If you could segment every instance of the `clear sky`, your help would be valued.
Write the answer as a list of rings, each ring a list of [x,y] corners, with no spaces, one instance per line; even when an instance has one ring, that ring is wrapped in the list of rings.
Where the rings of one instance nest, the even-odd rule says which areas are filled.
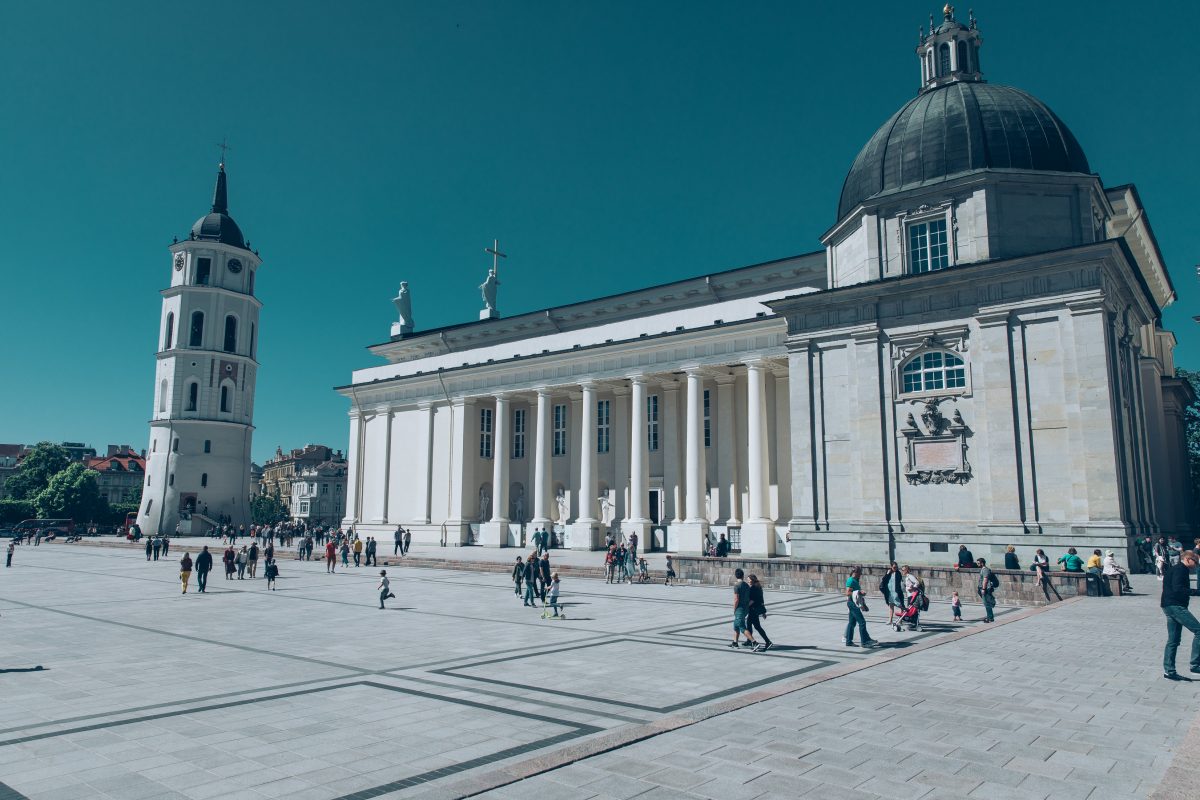
[[[501,271],[500,311],[515,313],[810,251],[833,221],[842,180],[859,147],[918,87],[917,30],[941,4],[930,2],[452,2],[39,2],[8,5],[0,31],[0,442],[67,440],[147,446],[161,289],[170,279],[169,243],[208,210],[221,137],[229,137],[230,211],[265,261],[255,288],[263,302],[254,458],[313,441],[344,449],[348,437],[347,403],[330,388],[349,382],[350,370],[379,363],[363,347],[387,339],[397,284],[409,280],[418,330],[475,319],[493,237],[510,256]],[[1107,185],[1136,182],[1180,296],[1164,322],[1180,336],[1179,362],[1200,368],[1197,289],[1200,97],[1195,36],[1200,16],[1194,3],[1156,4],[1150,17],[1125,1],[978,0],[985,78],[1031,91],[1066,120]]]

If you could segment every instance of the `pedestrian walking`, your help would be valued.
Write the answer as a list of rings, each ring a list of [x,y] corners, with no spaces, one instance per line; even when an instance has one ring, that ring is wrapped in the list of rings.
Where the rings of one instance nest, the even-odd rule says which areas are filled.
[[[749,587],[747,627],[751,637],[756,630],[762,641],[754,648],[755,652],[765,652],[773,646],[769,637],[761,625],[761,619],[767,617],[763,587],[754,573],[748,576]]]
[[[354,538],[353,550],[355,567],[361,567],[361,558],[363,550],[363,544],[362,539]]]
[[[888,624],[892,625],[897,611],[902,613],[905,606],[905,599],[904,576],[901,575],[897,562],[892,561],[881,581],[880,590],[889,609],[889,619]]]
[[[407,556],[411,545],[411,531],[405,528],[403,540],[403,545],[401,553],[402,556]]]
[[[378,566],[377,559],[377,542],[373,537],[369,537],[366,546],[366,561],[368,566]]]
[[[671,585],[672,580],[676,579],[676,574],[674,569],[672,556],[668,554],[666,558],[665,585]]]
[[[236,565],[236,552],[232,544],[223,552],[222,560],[227,580],[232,580]]]
[[[244,580],[248,558],[248,549],[244,544],[238,553],[237,553],[235,561],[237,570],[238,580]]]
[[[402,549],[403,541],[403,530],[402,526],[397,526],[394,536],[394,555],[398,555]]]
[[[349,566],[349,545],[347,540],[343,539],[340,548],[341,560],[342,566],[347,567]]]
[[[380,603],[379,607],[381,610],[385,609],[385,600],[396,596],[390,592],[390,583],[385,570],[380,570],[381,579],[377,589],[380,590]]]
[[[180,576],[182,588],[182,594],[186,594],[188,589],[189,580],[192,572],[193,564],[189,554],[185,551],[183,556],[180,561]]]
[[[521,595],[521,589],[524,573],[524,563],[521,557],[517,555],[515,564],[512,573],[512,577],[515,587],[514,592],[519,598]]]
[[[639,539],[638,534],[635,532],[629,536],[629,547],[631,555],[635,560],[637,557],[637,551]]]
[[[204,546],[201,553],[197,557],[195,561],[195,568],[197,575],[198,589],[200,593],[206,593],[206,588],[208,573],[212,570],[213,564],[213,559],[211,554],[208,549],[208,546]]]
[[[959,595],[957,591],[953,591],[951,599],[951,607],[954,621],[962,621],[961,603]]]
[[[162,556],[165,558],[168,554],[169,549],[170,541],[168,537],[164,536],[162,539]]]
[[[739,635],[743,635],[746,639],[741,643],[741,647],[753,647],[757,644],[754,640],[747,624],[749,608],[749,586],[744,579],[744,571],[738,567],[734,572],[735,580],[733,587],[733,635],[732,640],[728,646],[734,649],[739,648]]]
[[[605,557],[605,569],[606,583],[612,584],[616,567],[616,552],[615,545],[610,545]]]
[[[983,603],[985,611],[984,623],[994,622],[994,609],[995,605],[994,590],[999,586],[999,578],[987,567],[985,558],[979,558],[977,562],[980,572],[977,591]]]
[[[259,546],[257,541],[253,541],[249,549],[247,555],[247,574],[252,579],[256,577],[256,570],[259,557]]]
[[[523,577],[525,581],[525,592],[523,600],[523,605],[532,607],[536,607],[535,600],[537,596],[536,589],[536,584],[538,572],[538,568],[535,555],[530,554],[525,563]]]
[[[161,549],[161,541],[157,536],[153,540],[152,552],[153,556],[153,560],[158,561]]]
[[[11,567],[13,554],[15,549],[15,545],[14,541],[10,540],[7,547],[6,562],[6,567]]]
[[[861,566],[855,566],[846,581],[845,588],[845,595],[847,599],[848,621],[842,643],[846,646],[855,646],[854,633],[856,625],[859,632],[861,645],[865,647],[877,647],[879,643],[869,637],[863,612],[868,609],[866,602],[862,594],[860,582],[862,571]]]
[[[152,539],[148,536],[145,542],[145,551],[146,559],[148,562],[152,560]]]
[[[1167,640],[1164,650],[1163,673],[1165,678],[1171,680],[1182,680],[1176,671],[1176,656],[1183,628],[1187,628],[1193,635],[1190,659],[1190,672],[1200,675],[1200,623],[1188,609],[1190,596],[1200,596],[1200,590],[1191,588],[1190,572],[1196,568],[1198,560],[1197,553],[1191,550],[1182,550],[1179,562],[1168,567],[1164,575],[1160,606],[1167,619]]]
[[[565,613],[560,617],[559,608],[559,601],[561,585],[559,576],[556,572],[552,574],[549,589],[549,603],[550,607],[553,611],[553,618],[561,618],[565,618]],[[544,609],[543,611],[543,619],[546,615]]]
[[[548,589],[552,578],[552,574],[548,552],[544,552],[538,563],[539,570],[540,592],[540,598],[545,604]]]

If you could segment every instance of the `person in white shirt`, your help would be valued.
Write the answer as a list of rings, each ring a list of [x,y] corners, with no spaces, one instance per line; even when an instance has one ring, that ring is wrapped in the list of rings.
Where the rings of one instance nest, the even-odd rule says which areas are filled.
[[[380,574],[381,579],[377,588],[380,592],[380,610],[385,609],[385,600],[391,598],[395,598],[394,594],[390,592],[390,582],[386,575],[386,570],[381,570]]]

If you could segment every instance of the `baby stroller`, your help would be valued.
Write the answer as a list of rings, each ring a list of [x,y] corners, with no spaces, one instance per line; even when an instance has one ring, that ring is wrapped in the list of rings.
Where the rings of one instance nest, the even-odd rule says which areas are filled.
[[[928,601],[923,592],[918,587],[909,594],[906,607],[896,616],[892,625],[895,631],[900,632],[904,626],[910,631],[922,631],[919,620],[921,612],[928,608]]]

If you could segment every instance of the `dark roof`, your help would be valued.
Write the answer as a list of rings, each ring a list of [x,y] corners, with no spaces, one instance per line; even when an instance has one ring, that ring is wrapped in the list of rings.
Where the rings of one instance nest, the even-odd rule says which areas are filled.
[[[839,221],[861,203],[879,194],[913,187],[964,173],[986,169],[1009,169],[1090,173],[1088,162],[1077,140],[1065,125],[1045,104],[1019,89],[986,83],[961,81],[924,91],[905,105],[880,127],[858,154],[846,178],[838,207]]]
[[[245,249],[245,241],[239,226],[228,214],[227,189],[227,178],[222,163],[217,176],[211,212],[202,217],[193,225],[191,233],[194,239],[218,242]]]

